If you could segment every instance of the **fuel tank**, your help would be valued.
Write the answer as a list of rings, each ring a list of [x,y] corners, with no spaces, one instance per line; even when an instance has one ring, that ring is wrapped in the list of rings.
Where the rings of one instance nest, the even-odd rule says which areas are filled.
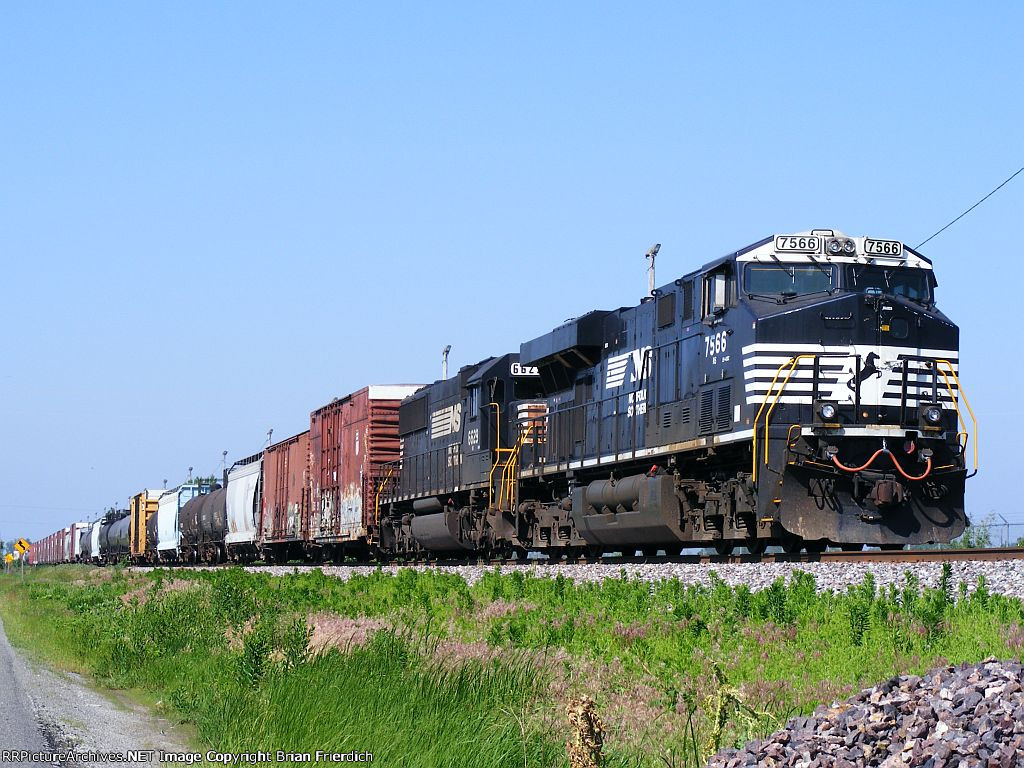
[[[418,515],[412,519],[411,528],[413,537],[422,547],[432,552],[463,552],[474,548],[472,542],[462,540],[459,535],[459,519],[457,513],[440,512],[433,514]]]

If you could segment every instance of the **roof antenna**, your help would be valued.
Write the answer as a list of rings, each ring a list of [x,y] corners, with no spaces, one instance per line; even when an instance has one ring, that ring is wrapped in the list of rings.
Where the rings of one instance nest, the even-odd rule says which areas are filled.
[[[446,380],[448,377],[448,359],[451,348],[451,345],[447,345],[443,348],[442,353],[443,357],[442,362],[442,380]]]
[[[656,243],[645,253],[645,258],[649,260],[648,275],[648,296],[655,296],[655,259],[661,247],[661,243]]]

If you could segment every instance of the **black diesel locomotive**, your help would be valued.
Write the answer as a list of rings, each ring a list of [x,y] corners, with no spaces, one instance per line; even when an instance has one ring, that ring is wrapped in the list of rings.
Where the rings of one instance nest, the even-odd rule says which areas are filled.
[[[976,425],[970,447],[965,418],[974,419],[958,380],[958,328],[936,308],[933,266],[924,256],[898,241],[847,236],[832,229],[767,237],[654,291],[637,306],[590,312],[522,345],[519,352],[491,358],[417,392],[402,403],[399,415],[403,459],[390,466],[376,502],[382,553],[457,552],[504,554],[536,548],[556,555],[639,549],[650,552],[711,545],[723,554],[740,545],[757,554],[773,543],[790,550],[948,542],[965,530],[964,487],[968,469],[977,470]]]

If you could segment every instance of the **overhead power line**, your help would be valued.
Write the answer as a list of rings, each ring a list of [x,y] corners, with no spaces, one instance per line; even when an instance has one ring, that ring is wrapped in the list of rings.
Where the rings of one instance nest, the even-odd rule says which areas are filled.
[[[966,210],[947,224],[915,247],[915,249],[919,248],[943,232],[973,210],[1003,187],[1019,174],[1024,172],[1024,166],[1015,172],[995,188]]]

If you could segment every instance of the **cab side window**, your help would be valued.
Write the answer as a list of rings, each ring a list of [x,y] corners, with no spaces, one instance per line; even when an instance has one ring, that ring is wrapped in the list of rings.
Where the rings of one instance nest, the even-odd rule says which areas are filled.
[[[722,266],[704,275],[703,280],[702,305],[701,319],[706,322],[712,320],[717,316],[721,314],[731,305],[731,292],[729,271],[726,266]]]

